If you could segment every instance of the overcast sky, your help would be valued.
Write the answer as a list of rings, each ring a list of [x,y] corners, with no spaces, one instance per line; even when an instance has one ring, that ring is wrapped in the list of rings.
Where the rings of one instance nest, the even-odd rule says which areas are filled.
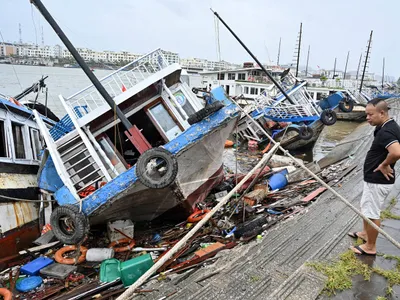
[[[386,73],[397,78],[400,74],[400,62],[397,56],[400,50],[399,21],[400,2],[396,0],[375,1],[369,0],[340,0],[330,1],[302,0],[158,0],[42,0],[48,9],[68,36],[75,46],[92,48],[98,50],[124,50],[141,53],[150,52],[158,47],[179,53],[181,58],[196,57],[217,60],[216,41],[214,17],[209,8],[216,10],[261,61],[276,63],[279,39],[282,38],[280,63],[291,63],[294,52],[300,22],[303,22],[303,38],[301,50],[301,64],[306,65],[307,47],[311,44],[310,67],[316,70],[318,66],[327,69],[332,69],[337,56],[337,69],[344,69],[347,52],[350,51],[349,70],[356,70],[361,52],[365,52],[370,31],[374,30],[370,67],[370,71],[381,75],[383,57],[386,58]],[[61,42],[36,9],[31,6],[28,0],[0,0],[0,29],[5,41],[13,42],[19,40],[18,23],[22,24],[22,38],[24,42],[41,42],[41,29],[43,25],[45,44],[53,45]],[[241,63],[252,59],[220,23],[221,58],[230,62]]]

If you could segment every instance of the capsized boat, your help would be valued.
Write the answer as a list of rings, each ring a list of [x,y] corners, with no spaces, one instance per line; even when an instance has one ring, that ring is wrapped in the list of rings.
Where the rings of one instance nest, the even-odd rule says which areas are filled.
[[[40,120],[40,116],[35,113],[50,155],[39,175],[40,188],[52,193],[59,205],[53,212],[51,218],[52,229],[58,239],[67,244],[75,244],[81,241],[89,229],[89,224],[99,224],[120,219],[130,219],[134,221],[152,220],[176,206],[181,206],[189,213],[199,201],[203,200],[214,186],[220,183],[223,178],[222,157],[225,141],[231,133],[239,117],[239,108],[230,101],[222,88],[211,90],[212,103],[206,103],[195,95],[181,78],[182,67],[176,63],[170,64],[165,58],[161,49],[157,49],[99,80],[101,84],[113,98],[115,104],[134,127],[130,132],[125,130],[116,114],[116,109],[108,105],[93,84],[67,98],[60,96],[60,100],[68,114],[49,130]]]

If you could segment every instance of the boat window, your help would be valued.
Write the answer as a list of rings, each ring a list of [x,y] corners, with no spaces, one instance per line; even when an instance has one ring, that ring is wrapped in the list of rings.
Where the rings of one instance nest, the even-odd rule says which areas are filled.
[[[167,137],[169,141],[173,139],[181,133],[182,131],[171,116],[170,115],[163,105],[163,104],[159,103],[151,108],[149,110],[150,113]]]
[[[0,157],[9,157],[7,144],[6,139],[5,131],[4,122],[3,120],[0,120]]]
[[[257,95],[258,93],[257,94],[258,88],[251,87],[250,92],[251,95]]]
[[[191,116],[193,114],[196,112],[189,100],[181,90],[175,92],[174,95],[178,103],[182,108],[185,112],[187,116]],[[187,119],[188,117],[185,118],[183,115],[184,120],[185,119]]]
[[[15,154],[15,158],[18,159],[24,159],[26,158],[24,142],[23,133],[23,125],[22,125],[12,122],[12,129],[14,144]]]
[[[245,80],[246,74],[244,73],[239,73],[238,76],[238,80]]]
[[[217,79],[220,80],[224,80],[225,76],[225,74],[223,73],[218,73],[217,75]]]
[[[265,91],[265,88],[260,88],[260,94]]]
[[[244,87],[244,94],[249,94],[249,87]]]
[[[33,159],[38,160],[39,160],[39,158],[41,150],[41,143],[38,129],[30,128],[30,136]]]
[[[235,80],[235,73],[228,73],[228,80]]]

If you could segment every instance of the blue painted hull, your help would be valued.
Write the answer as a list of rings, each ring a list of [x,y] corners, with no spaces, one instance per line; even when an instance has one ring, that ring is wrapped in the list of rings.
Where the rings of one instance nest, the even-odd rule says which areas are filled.
[[[125,216],[137,221],[153,219],[173,207],[186,200],[192,193],[212,176],[222,166],[222,154],[225,141],[229,136],[237,121],[239,108],[233,104],[226,106],[200,122],[193,125],[179,136],[165,145],[163,147],[176,156],[178,161],[178,175],[175,183],[165,189],[148,189],[138,181],[136,174],[136,165],[118,176],[96,191],[82,200],[82,210],[84,214],[92,218],[94,223],[99,223],[108,220],[117,219]],[[71,204],[77,204],[66,191],[65,187],[60,189],[55,193],[55,197],[60,205]]]

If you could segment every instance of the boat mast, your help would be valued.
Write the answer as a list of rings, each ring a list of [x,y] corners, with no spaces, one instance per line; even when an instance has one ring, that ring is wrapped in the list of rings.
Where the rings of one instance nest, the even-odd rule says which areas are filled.
[[[362,54],[361,52],[359,62],[356,75],[356,80],[358,80],[360,68],[362,59]]]
[[[69,51],[93,84],[98,91],[102,96],[109,106],[114,110],[124,126],[127,130],[130,135],[130,130],[133,126],[120,109],[116,104],[112,98],[105,89],[97,78],[86,64],[83,59],[75,48],[61,29],[54,19],[40,0],[30,0],[30,2],[34,4],[43,16],[51,26],[60,38]]]
[[[335,57],[334,63],[333,78],[334,80],[335,78],[336,72],[336,68],[337,58]]]
[[[346,78],[348,64],[349,56],[350,51],[348,51],[345,65],[344,75],[343,80],[347,79]]]
[[[300,55],[301,44],[302,34],[302,23],[300,23],[300,28],[298,44],[297,53],[297,58],[296,69],[296,73],[295,75],[297,78],[298,74],[299,67]]]
[[[384,87],[384,83],[385,69],[385,58],[383,58],[382,74],[382,90]]]
[[[268,71],[265,68],[262,64],[256,57],[247,47],[233,31],[225,22],[219,15],[216,11],[215,13],[211,8],[211,10],[214,14],[222,23],[235,38],[248,53],[255,61],[260,67],[266,75],[273,83],[286,98],[290,103],[294,105],[295,103],[284,90]]]
[[[281,37],[279,41],[278,51],[277,62],[277,66],[279,66],[280,55],[281,47]]]
[[[310,44],[308,48],[307,60],[305,74],[306,78],[308,74],[309,57],[310,53]]]
[[[364,80],[366,69],[368,62],[370,51],[372,39],[373,32],[371,29],[370,38],[368,42],[367,50],[364,64],[363,71],[361,79],[361,81],[359,90],[361,93]]]

